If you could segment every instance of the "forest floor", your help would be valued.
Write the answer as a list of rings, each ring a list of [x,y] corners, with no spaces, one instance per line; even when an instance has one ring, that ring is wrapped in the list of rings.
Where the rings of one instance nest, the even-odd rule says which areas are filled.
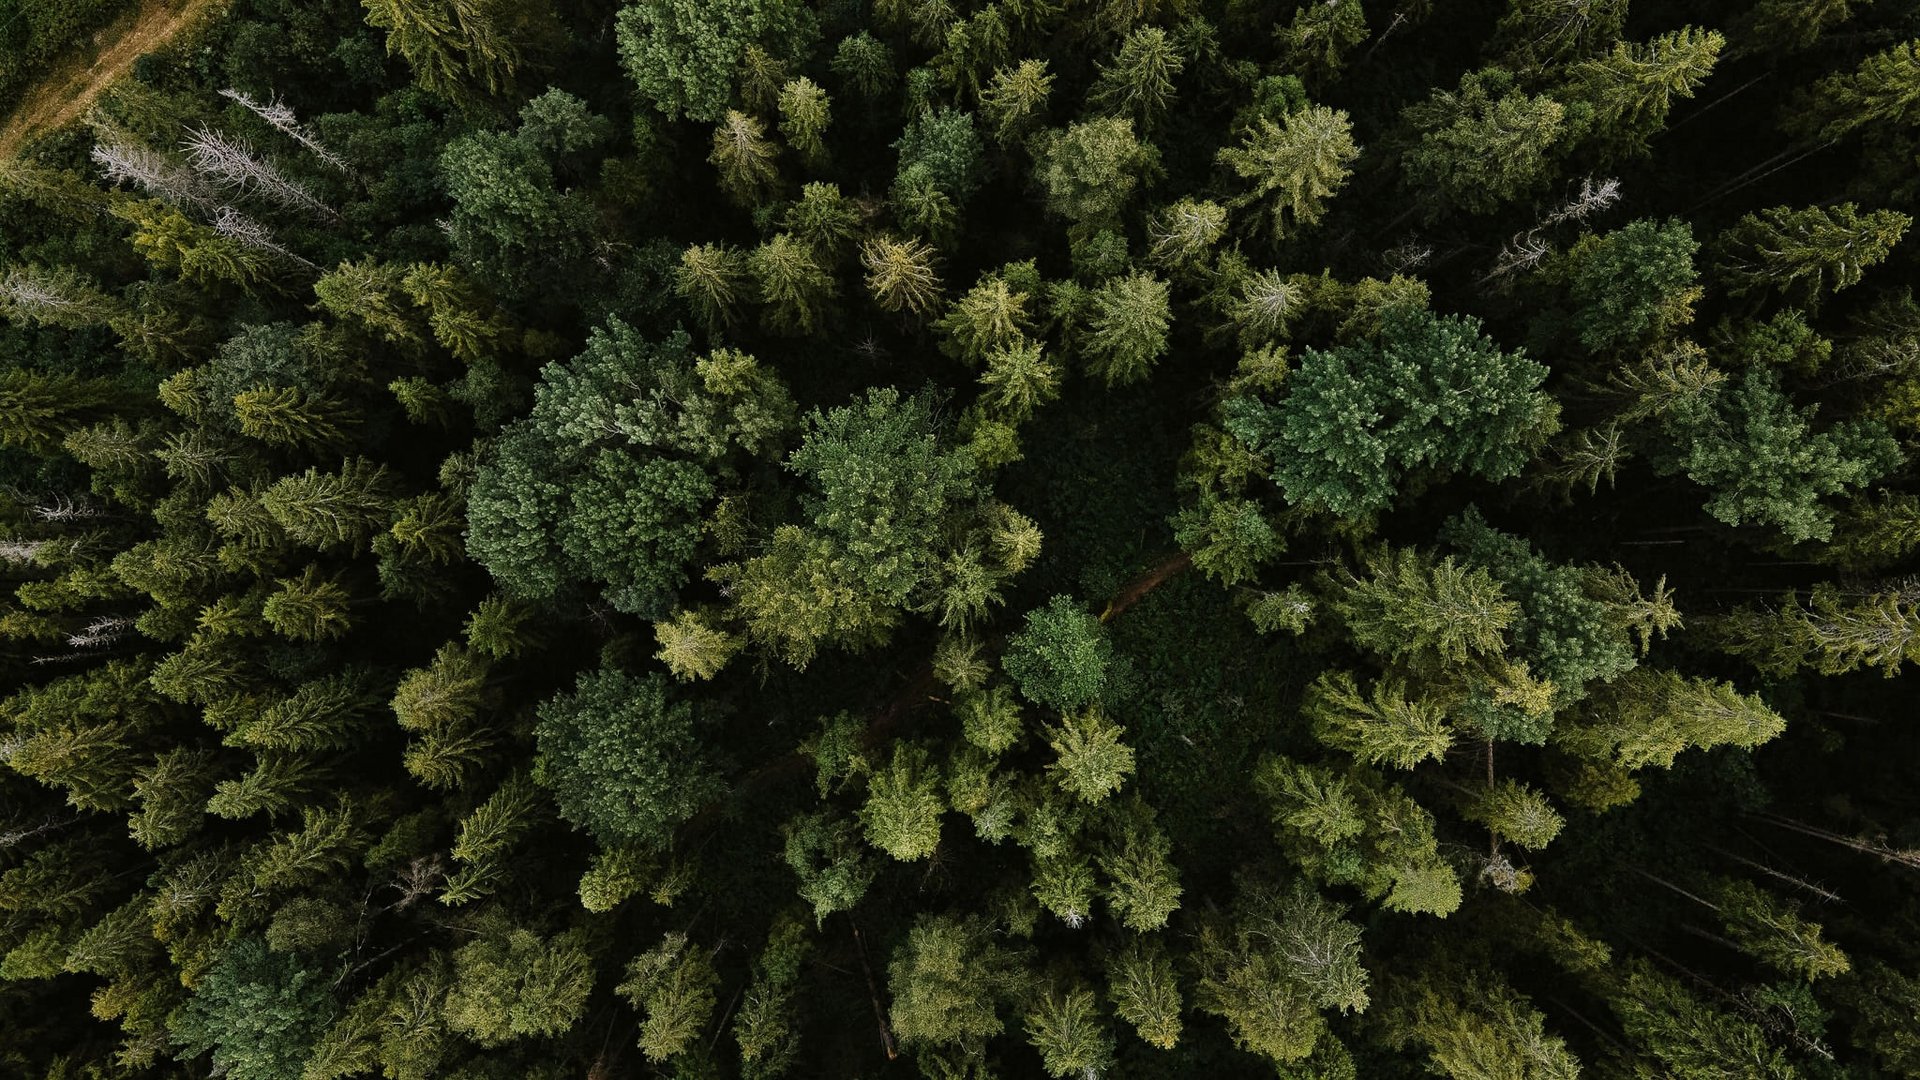
[[[94,102],[143,55],[159,49],[192,26],[223,0],[140,0],[136,9],[95,34],[89,42],[70,53],[25,91],[0,128],[0,158],[13,156],[33,136],[59,129],[84,115]]]

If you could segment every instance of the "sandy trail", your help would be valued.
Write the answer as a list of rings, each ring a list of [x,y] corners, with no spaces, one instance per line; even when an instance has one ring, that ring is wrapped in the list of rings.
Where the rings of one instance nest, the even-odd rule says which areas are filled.
[[[126,73],[140,56],[156,50],[198,21],[219,0],[142,0],[132,19],[114,23],[97,37],[104,42],[88,64],[83,49],[63,60],[46,76],[30,87],[0,130],[0,157],[11,157],[34,135],[55,130],[80,118],[117,79]]]

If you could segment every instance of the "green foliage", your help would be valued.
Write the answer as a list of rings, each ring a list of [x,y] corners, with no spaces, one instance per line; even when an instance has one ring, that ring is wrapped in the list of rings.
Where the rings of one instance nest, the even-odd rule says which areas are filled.
[[[660,1063],[684,1052],[705,1028],[717,1003],[715,993],[719,979],[706,952],[691,943],[683,933],[668,933],[656,947],[635,957],[626,967],[626,979],[614,989],[644,1016],[637,1040],[647,1060]]]
[[[1595,350],[1628,347],[1659,338],[1672,328],[1690,320],[1690,301],[1699,295],[1692,258],[1699,248],[1685,223],[1640,220],[1578,246],[1569,256],[1570,293],[1576,305],[1574,328],[1584,346]]]
[[[1274,239],[1289,239],[1296,231],[1316,225],[1325,214],[1325,204],[1343,188],[1360,151],[1352,136],[1348,114],[1319,105],[1288,114],[1280,124],[1263,116],[1238,146],[1222,148],[1217,159],[1252,189],[1234,200],[1233,206],[1260,205],[1266,209],[1264,221]]]
[[[190,1057],[210,1052],[216,1068],[238,1080],[265,1080],[298,1075],[335,1007],[325,977],[292,955],[271,952],[258,938],[239,938],[225,947],[187,1004],[170,1022],[173,1041]]]
[[[1047,210],[1078,226],[1092,229],[1115,221],[1142,181],[1150,183],[1160,169],[1159,154],[1151,144],[1140,142],[1130,119],[1111,117],[1075,124],[1039,135],[1035,156],[1035,182],[1045,193]]]
[[[772,46],[782,57],[803,54],[818,34],[815,19],[805,6],[792,0],[729,0],[718,4],[695,0],[666,0],[625,6],[618,13],[615,24],[620,58],[641,99],[674,120],[683,116],[702,123],[720,120],[731,95],[734,71],[748,45]]]
[[[572,1027],[581,1014],[593,984],[591,959],[578,932],[547,939],[525,928],[501,928],[464,945],[453,954],[454,981],[445,1001],[447,1025],[483,1046],[496,1046],[517,1039],[558,1035]]]
[[[1086,612],[1070,596],[1054,596],[1046,606],[1027,613],[1025,629],[1011,638],[1002,664],[1028,700],[1062,712],[1072,712],[1097,700],[1106,686],[1113,662],[1111,641],[1098,620]]]
[[[1712,492],[1705,509],[1718,521],[1735,526],[1751,523],[1775,527],[1792,540],[1826,539],[1832,535],[1834,514],[1820,498],[1858,490],[1900,466],[1904,458],[1897,443],[1879,422],[1868,420],[1844,421],[1820,431],[1812,427],[1813,410],[1797,408],[1781,389],[1778,375],[1767,367],[1749,367],[1734,384],[1677,412],[1670,425],[1685,443],[1662,462],[1669,471],[1680,471]]]
[[[606,842],[665,847],[675,827],[724,791],[724,784],[706,760],[698,738],[696,705],[672,698],[668,682],[658,676],[636,678],[616,670],[606,669],[581,675],[573,692],[550,699],[539,706],[537,778],[552,791],[564,817]]]
[[[1538,445],[1557,427],[1557,406],[1537,389],[1547,370],[1519,353],[1505,353],[1483,335],[1477,319],[1394,307],[1387,312],[1379,338],[1324,351],[1310,349],[1289,381],[1289,395],[1278,407],[1253,398],[1232,398],[1227,403],[1227,428],[1240,442],[1275,461],[1274,478],[1292,503],[1346,517],[1357,517],[1388,507],[1405,472],[1422,469],[1499,479],[1517,474]]]

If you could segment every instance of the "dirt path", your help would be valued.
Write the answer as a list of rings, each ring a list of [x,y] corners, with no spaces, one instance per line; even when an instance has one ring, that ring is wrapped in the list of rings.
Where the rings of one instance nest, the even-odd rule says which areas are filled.
[[[222,0],[142,0],[131,20],[124,19],[105,29],[96,39],[104,42],[89,64],[85,48],[62,60],[49,74],[28,88],[0,131],[0,157],[12,157],[30,137],[57,129],[80,118],[119,77],[126,73],[140,56],[161,47],[220,4]]]

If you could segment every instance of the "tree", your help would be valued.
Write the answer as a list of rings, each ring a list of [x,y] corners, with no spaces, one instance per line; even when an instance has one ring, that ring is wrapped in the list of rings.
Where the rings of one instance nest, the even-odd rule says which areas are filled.
[[[1774,526],[1794,542],[1831,537],[1835,512],[1820,499],[1860,489],[1901,466],[1903,455],[1892,435],[1876,420],[1850,420],[1817,431],[1813,426],[1814,409],[1798,409],[1781,389],[1777,371],[1753,365],[1730,387],[1676,411],[1668,425],[1683,445],[1667,452],[1659,463],[1666,472],[1681,472],[1710,490],[1706,512],[1726,525],[1758,524]]]
[[[1360,151],[1351,136],[1351,124],[1345,112],[1313,105],[1287,115],[1281,124],[1262,116],[1238,146],[1222,147],[1216,159],[1252,189],[1228,204],[1235,207],[1258,205],[1266,207],[1264,219],[1275,240],[1290,238],[1298,230],[1316,225],[1324,214],[1326,201],[1339,194]]]
[[[1368,765],[1386,764],[1409,770],[1423,761],[1443,758],[1452,744],[1453,733],[1445,723],[1446,709],[1425,697],[1408,698],[1404,682],[1386,678],[1375,683],[1370,694],[1363,695],[1350,672],[1324,673],[1310,688],[1303,708],[1321,742],[1350,753]]]
[[[1730,683],[1689,678],[1671,670],[1637,669],[1609,684],[1584,708],[1577,724],[1555,729],[1555,743],[1584,758],[1610,762],[1629,770],[1651,765],[1669,769],[1682,750],[1730,745],[1751,748],[1778,737],[1787,723],[1758,697],[1739,693]]]
[[[483,1046],[498,1046],[516,1039],[555,1036],[570,1029],[581,1015],[594,980],[591,958],[584,947],[585,937],[577,931],[546,939],[525,928],[501,926],[457,949],[453,955],[454,978],[445,1001],[447,1026]]]
[[[719,4],[698,0],[661,0],[622,8],[614,22],[620,57],[641,98],[671,119],[684,117],[697,122],[718,122],[728,105],[734,72],[749,45],[771,46],[782,57],[802,56],[818,35],[813,13],[795,0],[725,0]]]
[[[1862,129],[1872,127],[1893,128],[1910,125],[1920,109],[1920,41],[1908,41],[1868,57],[1853,71],[1826,76],[1796,96],[1792,109],[1782,114],[1786,129],[1805,138],[1834,142]],[[1836,8],[1843,19],[1849,6],[1846,0],[1827,0],[1823,3],[1809,3],[1791,17],[1782,12],[1777,17],[1805,19],[1816,24]],[[1810,43],[1810,35],[1801,38]]]
[[[1746,1020],[1713,1008],[1669,976],[1656,972],[1648,961],[1636,958],[1629,960],[1607,998],[1612,1009],[1635,1048],[1659,1060],[1673,1076],[1690,1080],[1786,1080],[1798,1075],[1784,1054],[1769,1045],[1761,1029]]]
[[[1093,990],[1083,988],[1063,988],[1055,986],[1043,993],[1027,1014],[1025,1023],[1029,1042],[1040,1053],[1043,1066],[1053,1078],[1098,1076],[1111,1066],[1114,1055],[1113,1039],[1101,1024]]]
[[[725,791],[723,781],[707,761],[696,730],[700,718],[693,703],[671,699],[668,681],[657,675],[642,679],[606,668],[580,676],[573,692],[550,699],[538,707],[536,778],[552,791],[563,816],[607,843],[665,847],[675,827]]]
[[[813,906],[817,924],[836,911],[851,910],[861,901],[878,870],[862,842],[859,826],[826,810],[804,815],[784,825],[786,862],[799,879],[799,896]]]
[[[980,96],[981,116],[990,134],[1003,147],[1013,147],[1043,123],[1055,79],[1045,59],[1026,59],[1016,65],[999,69]]]
[[[352,601],[350,595],[337,578],[323,575],[317,564],[309,564],[299,578],[281,579],[278,590],[268,597],[262,608],[261,615],[274,630],[294,640],[318,641],[342,637],[351,628],[347,610]]]
[[[1593,350],[1629,347],[1657,339],[1691,319],[1691,303],[1702,294],[1692,259],[1698,248],[1689,227],[1681,222],[1641,220],[1596,238],[1585,239],[1565,256],[1569,269],[1569,293],[1576,306],[1572,324],[1582,344]]]
[[[1545,1018],[1495,972],[1441,970],[1425,973],[1408,989],[1406,1001],[1396,1002],[1387,1020],[1390,1040],[1397,1045],[1413,1040],[1427,1047],[1429,1068],[1435,1075],[1486,1080],[1575,1080],[1582,1074],[1580,1063],[1562,1039],[1546,1031]]]
[[[1404,471],[1421,468],[1499,479],[1516,475],[1557,424],[1555,404],[1537,389],[1547,370],[1518,352],[1505,353],[1481,332],[1481,323],[1472,317],[1434,315],[1418,309],[1391,308],[1378,337],[1326,351],[1310,349],[1289,381],[1289,394],[1279,407],[1245,397],[1227,401],[1227,429],[1240,441],[1275,462],[1274,478],[1291,503],[1351,518],[1389,506]]]
[[[1614,156],[1643,156],[1649,153],[1649,140],[1663,128],[1675,99],[1690,99],[1712,71],[1727,40],[1717,32],[1688,27],[1662,35],[1645,44],[1615,42],[1608,53],[1581,61],[1571,70],[1568,93],[1573,100],[1593,108],[1589,123],[1596,139]]]
[[[894,187],[896,192],[913,178],[920,177],[958,205],[964,204],[985,180],[986,172],[982,144],[976,132],[972,113],[943,108],[912,120],[893,147],[898,153],[899,164]]]
[[[1034,182],[1045,192],[1047,210],[1081,228],[1095,228],[1114,222],[1138,186],[1152,181],[1159,171],[1159,151],[1138,139],[1130,119],[1109,117],[1074,124],[1062,131],[1050,131],[1036,137]]]
[[[901,241],[882,236],[869,239],[861,246],[861,262],[867,271],[866,282],[869,292],[883,310],[908,313],[917,316],[929,313],[941,302],[941,285],[935,266],[935,253],[932,247],[917,239],[911,238]]]
[[[903,743],[896,747],[888,767],[876,771],[869,780],[867,799],[859,814],[869,843],[900,861],[913,861],[933,856],[940,841],[940,817],[945,808],[939,789],[939,776],[923,748]]]
[[[1027,291],[1016,288],[1003,273],[983,276],[932,325],[942,336],[942,352],[975,366],[996,350],[1016,348],[1024,344],[1026,332],[1031,328],[1031,317],[1027,305],[1031,297]]]
[[[1781,206],[1746,215],[1720,238],[1721,255],[1716,268],[1732,293],[1743,294],[1769,287],[1811,303],[1827,292],[1837,292],[1860,282],[1865,270],[1884,260],[1912,222],[1909,216],[1889,209],[1862,214],[1853,202],[1828,207],[1818,206],[1799,210]]]
[[[1837,946],[1822,939],[1821,926],[1800,917],[1798,903],[1783,900],[1747,881],[1729,880],[1713,893],[1720,917],[1729,937],[1741,948],[1772,968],[1810,981],[1844,975],[1851,969],[1851,961]]]
[[[1026,615],[1025,629],[1011,637],[1002,664],[1027,699],[1062,712],[1073,712],[1099,699],[1115,662],[1110,640],[1098,620],[1083,610],[1070,596],[1059,595]]]
[[[506,89],[523,58],[518,40],[524,40],[524,29],[507,16],[511,9],[496,0],[362,0],[368,24],[387,31],[387,53],[403,55],[422,86],[460,105],[477,102],[483,94],[497,94]]]
[[[897,78],[892,49],[864,29],[840,41],[830,65],[834,73],[843,79],[864,98],[874,100],[893,85]]]
[[[821,168],[826,162],[825,134],[831,122],[831,103],[825,91],[811,80],[801,77],[788,82],[781,90],[778,101],[781,132],[804,162],[814,168]]]
[[[324,550],[340,548],[362,551],[375,533],[386,526],[391,512],[393,489],[387,467],[359,456],[346,459],[337,472],[321,472],[317,467],[279,479],[261,495],[261,502],[274,521],[296,542]]]
[[[64,436],[99,416],[101,411],[116,404],[122,395],[106,381],[62,374],[48,375],[14,367],[0,374],[0,444],[44,451],[57,445]]]
[[[1396,660],[1429,653],[1452,663],[1464,663],[1471,655],[1497,655],[1505,649],[1505,633],[1521,611],[1485,569],[1458,564],[1450,555],[1436,561],[1414,549],[1388,549],[1367,561],[1368,578],[1347,575],[1344,592],[1331,604],[1357,645]]]
[[[887,1015],[893,1032],[905,1046],[956,1047],[975,1053],[1004,1028],[998,1009],[1001,1002],[1018,996],[1025,983],[1020,956],[996,941],[982,920],[923,914],[916,920],[888,965],[888,986],[893,999]]]
[[[635,957],[626,968],[626,979],[614,989],[644,1015],[637,1042],[649,1061],[662,1062],[683,1053],[705,1028],[717,1003],[715,992],[719,978],[706,951],[692,945],[684,933],[668,933],[656,947]]]
[[[1048,732],[1049,744],[1057,758],[1048,768],[1063,789],[1085,803],[1097,804],[1121,787],[1134,768],[1134,751],[1120,741],[1124,731],[1096,706],[1070,714]]]
[[[1315,84],[1332,79],[1338,75],[1348,53],[1369,36],[1361,0],[1332,0],[1328,2],[1307,4],[1297,9],[1292,23],[1284,28],[1276,27],[1275,33],[1286,55],[1287,69],[1304,72]]]
[[[803,336],[818,332],[832,317],[838,294],[838,283],[807,246],[786,233],[780,233],[751,251],[746,258],[746,269],[758,285],[764,323],[776,334]]]
[[[1175,96],[1173,81],[1182,71],[1185,63],[1166,31],[1158,27],[1146,26],[1130,31],[1110,62],[1102,65],[1088,99],[1093,106],[1102,111],[1129,118],[1143,130],[1151,131],[1168,111]]]
[[[711,142],[712,149],[708,160],[718,171],[721,190],[734,202],[744,207],[754,207],[769,200],[779,183],[778,148],[766,135],[764,122],[757,117],[735,110],[728,110],[716,125]]]
[[[1143,1040],[1160,1049],[1170,1049],[1177,1044],[1182,1030],[1180,993],[1173,967],[1163,943],[1156,938],[1144,937],[1135,939],[1110,955],[1107,962],[1108,994],[1118,1015],[1132,1025]]]
[[[1429,101],[1408,109],[1407,119],[1420,133],[1418,143],[1401,159],[1405,183],[1433,206],[1452,208],[1472,214],[1485,214],[1539,189],[1550,176],[1551,156],[1560,148],[1565,132],[1565,107],[1547,95],[1529,95],[1513,87],[1513,76],[1495,67],[1464,75],[1458,91],[1437,91]]]
[[[275,1080],[298,1075],[323,1029],[333,1004],[325,978],[292,955],[270,952],[263,940],[246,936],[228,943],[183,1009],[170,1022],[173,1041],[192,1057],[211,1051],[215,1066],[237,1080]]]
[[[1086,355],[1089,372],[1113,387],[1144,380],[1167,348],[1167,335],[1171,320],[1168,283],[1150,275],[1138,272],[1109,281],[1091,294],[1085,335],[1080,346]]]

